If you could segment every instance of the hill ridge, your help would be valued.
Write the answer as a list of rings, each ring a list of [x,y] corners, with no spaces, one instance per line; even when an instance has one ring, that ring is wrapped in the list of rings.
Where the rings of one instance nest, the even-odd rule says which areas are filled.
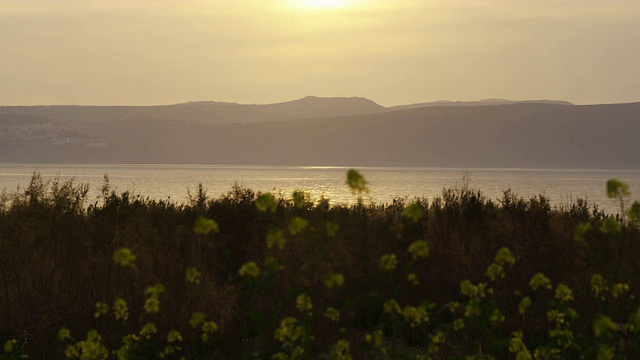
[[[85,122],[83,116],[97,114],[84,108],[75,109],[77,118],[65,118],[57,108],[36,109],[46,112],[7,114],[0,107],[0,162],[26,162],[161,163],[196,163],[217,164],[374,166],[550,168],[605,168],[640,169],[640,141],[640,103],[581,105],[566,106],[554,103],[533,103],[528,102],[508,105],[438,106],[376,111],[336,115],[335,109],[320,109],[295,105],[239,107],[243,112],[211,113],[196,107],[189,116],[209,116],[211,121],[194,121],[178,117],[189,106],[158,109],[163,118],[141,117],[129,109],[100,113],[98,118]],[[242,122],[243,118],[259,117],[260,121]],[[226,116],[225,122],[216,122],[214,116]],[[318,112],[328,113],[335,116],[320,116]],[[108,117],[116,113],[118,118]]]

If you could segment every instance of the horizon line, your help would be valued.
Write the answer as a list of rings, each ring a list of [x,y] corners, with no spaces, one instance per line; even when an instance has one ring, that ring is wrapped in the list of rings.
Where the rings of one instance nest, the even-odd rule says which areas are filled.
[[[443,99],[404,103],[389,105],[384,105],[372,99],[362,96],[322,96],[308,95],[296,99],[265,103],[255,103],[214,100],[189,100],[181,102],[161,103],[131,104],[84,104],[64,103],[54,104],[50,103],[26,104],[0,104],[0,108],[5,107],[104,107],[146,107],[169,106],[183,105],[203,103],[211,103],[233,105],[238,105],[259,106],[283,104],[303,100],[308,98],[325,99],[361,99],[370,101],[385,108],[389,108],[425,104],[435,104],[439,103],[448,104],[463,103],[484,102],[485,106],[491,106],[490,100],[498,101],[497,106],[501,101],[516,102],[516,103],[523,102],[541,103],[548,102],[567,102],[574,106],[595,105],[604,105],[631,104],[640,102],[640,99],[633,101],[607,102],[590,102],[586,103],[578,102],[562,99],[548,99],[550,98],[534,99],[529,98],[516,100],[498,97],[493,97],[471,100],[449,100]]]

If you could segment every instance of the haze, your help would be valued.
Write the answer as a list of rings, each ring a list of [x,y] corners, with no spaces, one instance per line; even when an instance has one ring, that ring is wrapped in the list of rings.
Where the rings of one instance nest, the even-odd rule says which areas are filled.
[[[640,1],[613,0],[588,1],[512,0],[477,1],[427,0],[380,1],[368,0],[317,1],[289,0],[231,1],[223,0],[146,0],[130,1],[98,0],[2,0],[0,11],[0,105],[59,104],[162,104],[198,100],[212,100],[248,103],[272,103],[306,96],[364,96],[386,106],[443,99],[468,100],[487,98],[532,99],[563,99],[579,104],[629,102],[640,100],[640,77],[636,76],[640,57]]]

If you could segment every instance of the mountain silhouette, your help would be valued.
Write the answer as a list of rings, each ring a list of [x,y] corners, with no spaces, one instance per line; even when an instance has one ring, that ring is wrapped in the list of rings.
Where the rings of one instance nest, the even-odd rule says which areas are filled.
[[[384,107],[364,98],[325,98],[307,97],[295,101],[265,105],[249,105],[203,102],[151,107],[1,107],[0,115],[0,162],[188,163],[231,164],[457,167],[576,168],[605,168],[640,169],[640,103],[593,105],[571,105],[560,102],[523,102],[485,101],[481,104],[410,106],[412,108]]]

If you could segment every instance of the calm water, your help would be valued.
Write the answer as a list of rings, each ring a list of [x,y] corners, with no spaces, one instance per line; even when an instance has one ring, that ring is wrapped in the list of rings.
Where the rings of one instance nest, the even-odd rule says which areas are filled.
[[[105,174],[109,176],[112,189],[119,191],[129,190],[137,195],[158,199],[169,199],[181,202],[187,200],[187,189],[194,191],[201,182],[210,195],[216,197],[229,191],[234,182],[255,190],[280,192],[288,197],[295,190],[304,190],[317,197],[323,194],[333,203],[348,203],[356,200],[345,184],[347,168],[341,167],[216,166],[208,165],[114,165],[86,164],[70,165],[0,164],[0,189],[14,190],[27,185],[34,171],[39,171],[44,179],[52,179],[58,174],[62,180],[72,177],[78,182],[90,183],[90,199],[96,199]],[[443,188],[463,185],[463,175],[468,174],[471,187],[480,189],[487,196],[493,199],[500,198],[505,189],[510,188],[517,194],[526,198],[539,194],[545,194],[556,205],[569,203],[578,198],[584,198],[613,213],[618,209],[616,200],[607,199],[605,195],[605,184],[608,179],[615,178],[628,182],[635,199],[640,199],[640,171],[610,170],[451,169],[441,168],[358,168],[370,183],[370,197],[378,203],[390,202],[393,198],[423,196],[430,200],[441,194]]]

